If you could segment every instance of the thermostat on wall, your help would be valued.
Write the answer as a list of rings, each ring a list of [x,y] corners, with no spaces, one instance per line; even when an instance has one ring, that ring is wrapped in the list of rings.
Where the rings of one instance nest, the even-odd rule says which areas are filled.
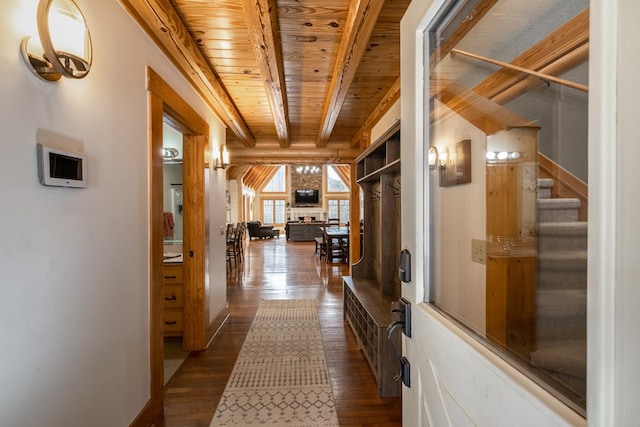
[[[87,185],[87,157],[82,153],[77,153],[60,150],[45,146],[37,143],[38,175],[39,180],[42,185],[49,186],[80,188],[85,188]]]

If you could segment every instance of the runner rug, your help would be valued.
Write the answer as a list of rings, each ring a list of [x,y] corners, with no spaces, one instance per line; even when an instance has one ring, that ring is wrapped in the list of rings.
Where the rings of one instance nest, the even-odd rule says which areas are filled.
[[[315,300],[263,300],[254,319],[215,413],[211,426],[277,426],[322,427],[339,425],[325,357]]]

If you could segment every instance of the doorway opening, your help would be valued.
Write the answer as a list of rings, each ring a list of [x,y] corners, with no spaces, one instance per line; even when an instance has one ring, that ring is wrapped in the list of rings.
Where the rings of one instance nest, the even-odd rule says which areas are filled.
[[[206,165],[204,157],[209,133],[209,126],[152,68],[147,68],[149,104],[149,218],[150,233],[149,242],[149,288],[150,400],[132,425],[150,425],[163,416],[164,408],[164,334],[168,325],[164,322],[181,322],[183,349],[187,351],[203,350],[208,340],[206,300],[208,283],[205,266],[206,253],[205,186]],[[165,274],[165,216],[163,188],[163,142],[164,126],[168,122],[182,134],[183,152],[183,223],[182,268],[176,273]],[[183,294],[182,316],[172,319],[165,318],[164,284],[176,284],[176,280],[182,282]]]
[[[166,385],[189,355],[189,351],[185,351],[183,337],[184,304],[183,263],[184,235],[184,215],[185,211],[183,188],[183,140],[184,136],[182,132],[171,125],[170,117],[165,117],[165,122],[163,126],[163,220],[163,283],[162,287],[164,340],[163,349],[163,367],[164,385]]]

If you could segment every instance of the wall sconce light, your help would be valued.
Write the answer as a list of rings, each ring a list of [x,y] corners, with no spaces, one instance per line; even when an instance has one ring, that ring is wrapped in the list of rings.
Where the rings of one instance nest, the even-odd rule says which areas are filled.
[[[176,148],[168,147],[163,147],[162,151],[163,161],[168,163],[181,162],[181,159],[178,158],[179,154],[179,152]]]
[[[448,162],[449,162],[449,152],[448,148],[445,148],[439,155],[438,163],[441,170],[446,170]]]
[[[226,168],[229,164],[229,153],[227,149],[226,145],[224,145],[220,147],[220,153],[217,155],[213,155],[214,163],[213,161],[214,170],[220,169],[226,169]]]
[[[28,36],[24,38],[21,44],[21,51],[23,59],[28,68],[38,77],[46,81],[57,81],[63,76],[77,79],[84,78],[89,72],[92,61],[92,48],[90,35],[84,16],[73,0],[40,0],[37,11],[37,23],[39,39]]]
[[[436,147],[434,146],[430,146],[428,150],[428,156],[427,154],[429,169],[431,170],[435,170],[438,164],[438,151]]]
[[[486,159],[490,162],[501,161],[512,160],[516,160],[521,157],[521,153],[517,151],[512,152],[502,151],[496,152],[498,151],[486,151]]]

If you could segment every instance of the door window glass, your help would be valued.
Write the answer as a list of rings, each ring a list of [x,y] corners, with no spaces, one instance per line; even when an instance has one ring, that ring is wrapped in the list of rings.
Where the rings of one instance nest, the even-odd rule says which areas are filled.
[[[449,1],[436,23],[425,32],[426,85],[428,103],[429,178],[428,193],[430,222],[428,300],[527,372],[530,376],[584,415],[586,400],[586,374],[587,146],[589,5],[587,0],[553,0],[542,2],[499,0],[489,8],[481,1]]]

